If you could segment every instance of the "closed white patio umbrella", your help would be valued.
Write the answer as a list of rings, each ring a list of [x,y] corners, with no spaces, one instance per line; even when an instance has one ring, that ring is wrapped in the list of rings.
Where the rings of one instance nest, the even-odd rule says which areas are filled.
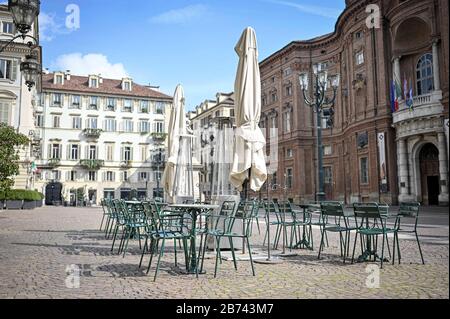
[[[234,145],[234,152],[232,169],[230,175],[230,182],[242,193],[244,182],[249,179],[250,188],[255,192],[259,191],[267,179],[267,170],[264,153],[264,149],[266,142],[265,138],[259,126],[261,111],[261,87],[256,34],[252,28],[248,27],[243,33],[238,43],[234,49],[239,56],[239,62],[235,84],[235,107],[236,127]]]
[[[180,136],[185,135],[186,133],[185,101],[183,86],[178,85],[175,90],[171,112],[168,131],[168,159],[162,178],[162,184],[169,201],[173,202],[173,197],[178,194],[174,194],[174,185],[176,176],[176,167],[178,164],[178,158],[180,147]]]

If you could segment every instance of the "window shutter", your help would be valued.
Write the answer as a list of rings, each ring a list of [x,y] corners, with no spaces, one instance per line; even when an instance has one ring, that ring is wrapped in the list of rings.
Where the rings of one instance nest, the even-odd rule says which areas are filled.
[[[17,79],[18,62],[15,58],[13,61],[12,59],[12,63],[11,78],[12,81],[16,81]]]
[[[52,144],[49,144],[48,147],[48,159],[51,159],[52,157]]]
[[[95,153],[96,157],[95,159],[99,159],[100,158],[99,155],[99,148],[97,145],[95,149],[96,155]]]
[[[124,181],[124,172],[122,172],[121,171],[120,176],[121,181]]]
[[[124,161],[125,160],[124,151],[124,147],[121,147],[121,161]]]
[[[133,156],[134,158],[134,150],[131,146],[130,151],[130,160],[133,161],[134,160]]]
[[[85,146],[85,157],[83,158],[88,159],[89,159],[89,146]]]
[[[114,171],[112,174],[112,182],[115,182],[116,180],[116,176],[115,178],[116,174]]]
[[[105,181],[106,181],[106,175],[107,173],[106,172],[102,172],[102,180]]]
[[[72,159],[71,152],[71,146],[70,144],[66,146],[66,158],[67,160],[71,160]]]

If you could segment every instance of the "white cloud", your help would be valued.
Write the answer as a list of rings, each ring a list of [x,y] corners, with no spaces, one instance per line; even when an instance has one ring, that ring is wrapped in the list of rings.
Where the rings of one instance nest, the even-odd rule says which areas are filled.
[[[302,12],[323,17],[336,19],[341,13],[341,11],[337,9],[333,8],[328,8],[326,7],[301,4],[296,3],[287,1],[275,0],[265,0],[265,1],[276,4],[292,7]]]
[[[203,16],[207,13],[207,6],[200,4],[194,4],[196,5],[191,5],[181,8],[168,11],[155,16],[150,19],[151,23],[162,24],[181,24],[186,23],[194,19],[199,18]]]
[[[51,65],[52,69],[57,70],[71,70],[72,73],[76,75],[82,75],[86,76],[92,74],[101,74],[104,78],[120,79],[129,76],[122,63],[111,63],[105,55],[96,53],[92,53],[84,55],[80,53],[72,53],[59,56]]]
[[[59,21],[58,17],[54,13],[49,13],[41,12],[39,16],[39,24],[40,40],[48,42],[52,41],[57,35],[65,34],[69,34],[73,31],[65,27],[63,23]]]

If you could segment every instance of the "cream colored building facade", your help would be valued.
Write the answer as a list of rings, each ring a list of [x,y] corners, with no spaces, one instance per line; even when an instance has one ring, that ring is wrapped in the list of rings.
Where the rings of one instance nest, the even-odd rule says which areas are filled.
[[[18,39],[11,45],[6,48],[0,55],[0,122],[5,123],[15,128],[19,132],[31,138],[32,138],[35,129],[34,122],[34,114],[36,109],[38,97],[37,92],[40,86],[40,81],[29,91],[23,76],[20,71],[20,64],[30,52],[28,45],[24,44],[22,40]],[[20,174],[16,176],[14,188],[27,189],[34,189],[33,178],[33,174],[31,170],[31,163],[35,160],[31,143],[24,149],[20,151]],[[0,5],[0,47],[6,45],[16,34],[12,16],[8,10],[7,5]],[[37,19],[29,34],[38,39],[38,30],[34,27],[38,24]]]
[[[97,205],[102,198],[128,198],[135,190],[137,197],[152,197],[158,186],[164,169],[164,157],[166,146],[166,135],[172,98],[160,92],[158,88],[139,85],[129,78],[120,80],[104,79],[100,75],[76,76],[67,71],[47,74],[43,75],[43,89],[36,116],[37,138],[41,141],[40,158],[37,162],[39,170],[36,184],[46,195],[46,205],[53,202],[65,201],[72,205],[81,201]],[[62,185],[61,198],[51,192],[51,186]],[[160,152],[162,162],[158,163]]]

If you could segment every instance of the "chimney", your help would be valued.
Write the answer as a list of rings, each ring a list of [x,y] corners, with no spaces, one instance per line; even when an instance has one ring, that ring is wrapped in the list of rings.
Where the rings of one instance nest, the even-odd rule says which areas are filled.
[[[66,70],[66,80],[70,81],[71,77],[71,71],[70,70]]]

